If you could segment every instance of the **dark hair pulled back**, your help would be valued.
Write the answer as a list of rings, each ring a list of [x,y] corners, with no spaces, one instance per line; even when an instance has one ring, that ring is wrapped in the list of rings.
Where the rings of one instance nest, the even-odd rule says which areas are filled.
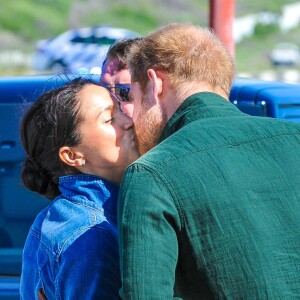
[[[60,176],[79,172],[77,170],[61,162],[59,158],[59,149],[63,146],[75,146],[80,143],[81,138],[77,130],[78,126],[82,120],[79,111],[79,99],[78,94],[86,85],[97,84],[89,79],[76,78],[63,86],[45,93],[40,96],[37,101],[33,103],[22,119],[21,128],[21,138],[27,157],[24,162],[22,173],[22,180],[26,188],[45,196],[50,199],[53,199],[60,194],[58,187],[58,179]]]

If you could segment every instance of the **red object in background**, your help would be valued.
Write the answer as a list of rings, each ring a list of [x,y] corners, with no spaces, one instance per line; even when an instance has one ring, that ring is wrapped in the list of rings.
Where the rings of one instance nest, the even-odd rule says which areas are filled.
[[[209,25],[214,31],[229,50],[232,55],[235,56],[235,46],[233,36],[233,26],[235,10],[235,0],[210,0],[210,8]]]

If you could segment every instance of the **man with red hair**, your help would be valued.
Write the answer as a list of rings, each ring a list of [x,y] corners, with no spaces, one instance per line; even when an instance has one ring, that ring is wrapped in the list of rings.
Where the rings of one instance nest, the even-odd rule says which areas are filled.
[[[210,30],[187,24],[171,24],[153,32],[131,48],[128,57],[131,76],[131,96],[135,102],[133,116],[139,149],[142,157],[128,167],[122,182],[118,205],[118,221],[120,246],[122,289],[121,294],[123,299],[217,299],[289,299],[300,295],[300,141],[300,124],[268,118],[255,117],[244,114],[227,100],[234,75],[234,62],[226,48]]]

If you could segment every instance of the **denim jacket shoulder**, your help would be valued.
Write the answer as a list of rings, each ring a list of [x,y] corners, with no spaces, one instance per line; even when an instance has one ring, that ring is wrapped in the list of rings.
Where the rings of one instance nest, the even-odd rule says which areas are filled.
[[[107,183],[94,176],[86,175],[77,175],[75,176],[65,176],[60,178],[60,189],[62,194],[55,199],[42,214],[42,224],[32,225],[31,234],[38,234],[39,229],[43,233],[41,237],[41,244],[48,249],[55,259],[64,250],[91,227],[102,227],[110,230],[117,240],[116,217],[116,210],[114,209],[117,201],[117,187],[112,185],[107,186]]]
[[[102,275],[103,270],[110,268],[111,276],[105,280],[111,281],[114,286],[113,295],[118,293],[119,285],[117,229],[116,222],[117,215],[116,211],[119,187],[107,182],[96,176],[84,175],[73,175],[60,178],[59,185],[61,193],[49,206],[39,213],[31,228],[26,241],[23,253],[23,262],[21,280],[21,298],[33,300],[39,288],[44,287],[48,299],[71,299],[74,292],[81,299],[78,293],[84,293],[82,297],[100,295],[107,292],[104,286],[108,284],[99,279]],[[84,257],[79,261],[77,251],[86,257],[85,248],[93,243],[93,260],[98,262],[98,267],[93,264],[89,264],[89,260],[85,263]],[[57,279],[58,274],[65,274],[70,265],[76,272],[71,279],[65,278],[62,282]],[[86,288],[81,287],[82,281],[89,278]],[[71,285],[66,291],[65,287],[67,280],[71,280]],[[80,286],[81,291],[75,289],[76,286]],[[75,259],[77,263],[71,263]],[[99,268],[99,264],[104,267]]]

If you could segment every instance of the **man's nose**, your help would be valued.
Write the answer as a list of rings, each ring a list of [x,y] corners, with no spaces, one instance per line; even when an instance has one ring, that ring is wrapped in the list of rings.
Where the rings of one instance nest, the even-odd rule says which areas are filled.
[[[121,120],[121,124],[124,129],[127,130],[128,130],[133,127],[133,122],[132,118],[125,113],[124,112],[120,112],[121,116],[120,115]]]
[[[132,118],[134,108],[134,104],[132,102],[120,101],[121,108],[123,112],[127,115]]]

